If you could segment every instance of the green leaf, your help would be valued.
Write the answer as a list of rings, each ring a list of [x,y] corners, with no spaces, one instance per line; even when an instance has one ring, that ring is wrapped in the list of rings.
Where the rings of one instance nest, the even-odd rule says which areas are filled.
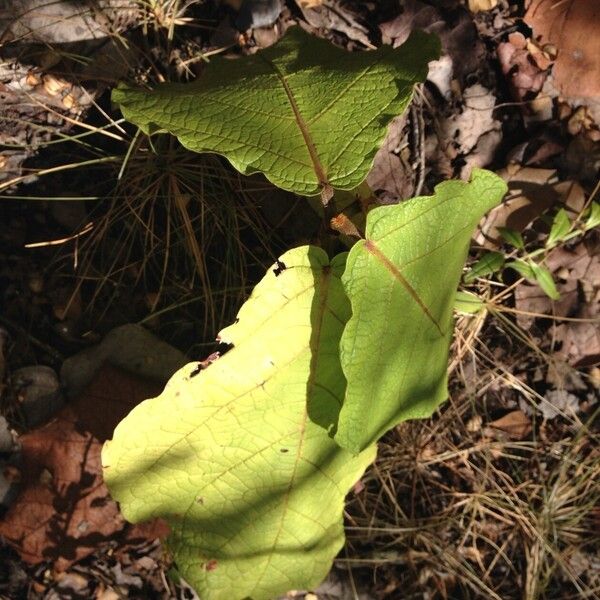
[[[560,299],[560,295],[557,289],[551,273],[545,268],[531,260],[527,261],[519,259],[506,264],[506,268],[511,268],[518,272],[523,277],[531,281],[536,281],[541,288],[551,299],[556,300]]]
[[[513,229],[504,227],[498,227],[498,231],[504,240],[508,243],[514,247],[518,249],[525,249],[525,243],[521,233]]]
[[[270,270],[240,310],[236,323],[221,332],[220,337],[234,347],[204,370],[194,375],[196,365],[188,365],[175,374],[162,394],[137,406],[115,430],[114,439],[104,446],[102,456],[105,481],[128,521],[139,522],[159,515],[167,520],[171,528],[168,544],[180,572],[204,600],[269,600],[291,589],[315,587],[325,577],[344,540],[342,514],[345,495],[375,457],[375,446],[356,457],[338,447],[321,425],[331,421],[342,400],[345,386],[337,349],[341,332],[350,312],[340,279],[346,255],[341,255],[330,261],[321,249],[302,246],[283,255],[277,268]]]
[[[523,277],[530,280],[535,280],[535,273],[531,261],[527,262],[521,259],[517,259],[514,261],[512,261],[506,264],[506,268],[512,268]]]
[[[485,307],[485,303],[477,295],[466,291],[460,290],[456,292],[454,304],[454,309],[459,312],[466,314],[476,314],[482,311]]]
[[[531,268],[533,272],[534,278],[546,295],[553,300],[560,300],[560,294],[557,289],[550,271],[538,264],[531,262]]]
[[[600,226],[600,203],[596,202],[592,202],[589,209],[589,214],[587,217],[584,227],[586,231]]]
[[[344,330],[340,345],[342,367],[347,380],[346,396],[340,414],[336,439],[342,447],[357,452],[373,443],[386,431],[402,420],[428,416],[447,396],[446,374],[448,349],[452,333],[452,313],[456,291],[473,231],[484,213],[500,202],[506,190],[506,183],[490,172],[475,170],[470,182],[451,181],[440,184],[432,197],[416,198],[397,206],[379,207],[368,213],[366,239],[356,243],[349,254],[343,282],[352,306],[352,316]]]
[[[428,415],[447,395],[445,374],[456,288],[473,229],[483,213],[499,201],[507,188],[500,178],[488,172],[475,170],[471,183],[451,182],[439,185],[434,196],[376,209],[368,214],[367,239],[330,261],[321,249],[305,246],[286,253],[256,287],[240,311],[236,323],[221,332],[220,339],[233,347],[222,357],[201,371],[191,364],[175,374],[160,397],[143,402],[123,420],[101,452],[105,481],[127,520],[137,522],[160,516],[172,527],[168,545],[180,573],[207,600],[268,600],[294,588],[313,588],[324,578],[343,542],[343,498],[376,454],[372,441],[401,419]]]
[[[471,283],[477,279],[494,273],[498,271],[503,267],[505,260],[504,256],[502,253],[490,251],[483,254],[480,259],[476,262],[468,273],[464,277],[465,283]]]
[[[414,85],[425,80],[428,62],[439,57],[440,45],[436,36],[415,31],[403,46],[397,49],[384,46],[375,51],[350,53],[312,36],[295,26],[277,44],[252,56],[234,60],[219,57],[212,61],[198,80],[190,84],[164,84],[151,91],[123,87],[113,91],[113,100],[120,105],[123,115],[147,133],[160,129],[176,135],[184,146],[198,152],[214,152],[224,155],[240,172],[248,174],[260,171],[277,186],[304,195],[331,194],[332,188],[348,190],[357,186],[365,179],[391,119],[404,111],[410,101]]]
[[[564,239],[564,238],[569,232],[571,228],[571,223],[565,209],[561,208],[555,215],[549,235],[546,241],[546,247],[551,247]]]

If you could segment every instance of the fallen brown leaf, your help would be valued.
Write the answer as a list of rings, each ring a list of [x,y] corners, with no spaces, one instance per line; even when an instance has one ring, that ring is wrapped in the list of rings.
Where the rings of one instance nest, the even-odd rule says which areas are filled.
[[[323,0],[297,0],[298,4],[301,8],[314,8],[319,6],[323,4]]]
[[[600,361],[600,320],[597,310],[591,315],[591,311],[582,311],[582,317],[588,321],[564,323],[555,327],[555,334],[556,340],[562,343],[561,353],[567,358],[570,364],[578,368],[589,366],[596,364]],[[596,297],[596,307],[600,302],[600,297]]]
[[[559,301],[552,301],[536,286],[524,282],[515,289],[515,308],[523,313],[517,313],[517,323],[526,330],[530,327],[535,317],[525,313],[551,314],[559,319],[553,322],[553,330],[552,337],[562,356],[571,366],[580,367],[595,365],[600,358],[600,247],[591,243],[580,242],[573,247],[558,246],[549,255],[546,261],[546,265],[555,278],[560,296]],[[574,317],[580,321],[566,320],[561,322],[560,317]]]
[[[532,430],[531,422],[528,416],[520,410],[515,410],[488,424],[491,427],[503,431],[512,439],[519,440],[524,439]]]
[[[451,21],[444,19],[440,11],[436,8],[419,0],[405,0],[402,4],[402,12],[393,19],[379,25],[383,40],[387,43],[392,42],[394,47],[400,46],[408,37],[413,29],[420,29],[438,35],[442,45],[443,53],[451,57],[453,70],[453,77],[461,81],[465,80],[468,74],[475,72],[480,67],[485,56],[485,47],[480,39],[471,15],[464,7],[455,10]]]
[[[557,86],[564,95],[582,97],[594,97],[600,95],[600,37],[598,33],[600,26],[600,3],[595,0],[531,0],[524,18],[526,22],[533,30],[534,35],[542,45],[551,44],[558,49],[553,73]]]
[[[360,43],[368,48],[374,48],[369,39],[368,32],[368,27],[362,22],[362,18],[351,10],[349,4],[340,0],[323,0],[316,2],[313,0],[298,3],[304,17],[311,27],[318,29],[326,29],[335,30],[345,34],[349,39]]]
[[[476,238],[476,242],[490,248],[496,248],[502,244],[502,239],[498,231],[498,227],[506,227],[521,232],[537,217],[550,208],[561,199],[561,195],[555,190],[556,171],[551,169],[540,169],[529,167],[519,167],[515,165],[511,165],[497,172],[506,182],[509,188],[509,193],[503,203],[488,213],[481,227],[481,234]]]
[[[98,374],[88,389],[71,405],[66,407],[48,424],[21,436],[23,462],[21,470],[22,492],[0,523],[0,535],[17,550],[26,562],[52,561],[56,570],[63,570],[96,550],[103,543],[119,538],[122,542],[139,538],[154,539],[167,533],[166,526],[160,521],[141,527],[127,525],[102,480],[100,454],[102,441],[111,436],[115,424],[136,404],[160,391],[158,386],[126,374],[112,367],[105,367]]]
[[[490,10],[496,7],[498,3],[498,0],[468,0],[468,5],[470,10],[475,13]]]
[[[465,158],[465,165],[462,170],[462,175],[467,175],[473,167],[485,167],[492,159],[495,151],[502,138],[500,122],[494,118],[495,94],[478,83],[466,88],[463,92],[464,105],[459,113],[451,115],[440,124],[440,145],[447,153],[449,148]]]
[[[540,68],[539,62],[534,59],[539,53],[532,54],[532,49],[526,38],[519,31],[509,35],[508,41],[500,43],[497,50],[498,58],[503,72],[507,78],[513,94],[516,100],[523,100],[527,97],[538,94],[542,88],[547,77],[544,68]]]
[[[399,200],[412,197],[414,189],[414,173],[410,163],[410,150],[408,146],[400,150],[403,138],[403,131],[405,127],[407,118],[403,115],[394,119],[390,125],[384,142],[377,152],[371,170],[368,175],[367,182],[370,188],[377,193],[381,202],[385,204],[398,202]]]

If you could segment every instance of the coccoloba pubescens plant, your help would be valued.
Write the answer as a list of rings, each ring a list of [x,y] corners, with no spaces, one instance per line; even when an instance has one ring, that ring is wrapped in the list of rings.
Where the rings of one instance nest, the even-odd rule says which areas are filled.
[[[342,513],[345,495],[375,457],[378,437],[402,420],[428,416],[447,397],[446,370],[455,293],[473,230],[482,215],[501,200],[506,185],[492,173],[476,170],[469,182],[451,181],[440,184],[433,195],[369,211],[364,236],[348,251],[330,258],[321,247],[304,246],[287,251],[265,275],[241,309],[235,323],[218,334],[232,348],[200,373],[192,363],[175,374],[159,397],[142,402],[120,424],[102,452],[105,480],[127,519],[135,522],[160,516],[172,527],[167,544],[178,570],[205,600],[268,600],[291,589],[313,588],[325,577],[344,540]],[[261,172],[276,185],[303,195],[318,195],[327,204],[338,190],[352,189],[364,180],[390,120],[408,106],[414,84],[426,78],[427,62],[438,56],[440,46],[434,37],[417,32],[400,49],[383,48],[373,52],[347,53],[295,29],[272,47],[246,59],[213,61],[196,83],[163,85],[152,92],[123,88],[113,93],[125,116],[148,133],[163,130],[178,136],[189,149],[222,153],[241,173]]]

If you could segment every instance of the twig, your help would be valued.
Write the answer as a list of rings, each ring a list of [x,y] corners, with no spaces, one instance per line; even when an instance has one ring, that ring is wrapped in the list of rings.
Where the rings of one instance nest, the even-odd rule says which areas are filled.
[[[421,194],[425,178],[425,146],[424,123],[422,111],[422,93],[418,85],[415,89],[414,97],[410,110],[411,116],[413,155],[414,157],[413,166],[417,171],[416,183],[413,196],[418,196]]]

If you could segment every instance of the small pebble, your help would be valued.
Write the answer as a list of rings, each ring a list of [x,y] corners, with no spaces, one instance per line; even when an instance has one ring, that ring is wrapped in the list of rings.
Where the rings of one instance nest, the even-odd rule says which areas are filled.
[[[54,370],[49,367],[40,365],[25,367],[17,370],[12,374],[11,383],[19,399],[22,412],[28,427],[35,427],[45,422],[51,417],[63,406],[64,402],[58,377]]]

